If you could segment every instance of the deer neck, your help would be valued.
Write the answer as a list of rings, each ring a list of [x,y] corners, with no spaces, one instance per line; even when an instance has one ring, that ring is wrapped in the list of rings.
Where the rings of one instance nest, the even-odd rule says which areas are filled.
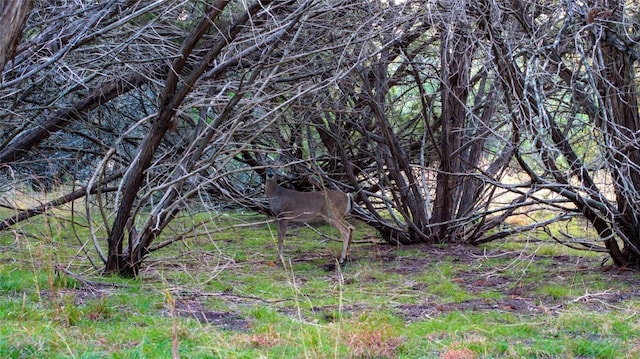
[[[271,178],[266,181],[265,189],[265,193],[268,198],[272,198],[277,195],[277,194],[280,190],[280,186],[276,182],[275,178]]]

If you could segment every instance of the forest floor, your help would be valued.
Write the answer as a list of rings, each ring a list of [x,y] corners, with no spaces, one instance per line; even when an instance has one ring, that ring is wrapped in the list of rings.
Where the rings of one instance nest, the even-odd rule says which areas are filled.
[[[386,276],[395,274],[407,278],[411,284],[408,288],[406,279],[388,287],[391,293],[406,290],[424,294],[423,300],[409,303],[391,302],[385,309],[390,310],[407,324],[453,312],[501,312],[527,316],[544,315],[556,315],[577,303],[586,310],[600,313],[625,306],[625,301],[640,298],[640,276],[637,271],[606,265],[598,265],[604,259],[591,259],[573,255],[540,255],[524,250],[492,250],[489,254],[480,248],[462,245],[440,246],[422,244],[409,246],[400,256],[393,246],[376,246],[374,260]],[[247,329],[250,323],[237,313],[229,312],[207,311],[204,304],[188,299],[178,303],[178,313],[183,316],[189,316],[224,328]],[[318,317],[333,321],[333,316],[339,309],[341,317],[351,317],[364,313],[378,310],[378,303],[364,301],[347,304],[320,306],[314,306],[305,320],[313,320]],[[380,286],[381,279],[376,275],[350,275],[350,268],[346,267],[340,275],[345,278],[343,285],[354,285],[366,288]],[[452,276],[435,282],[435,295],[430,291],[429,284],[413,278],[417,273],[423,274],[430,268],[435,271],[444,263],[452,272]],[[328,269],[334,267],[313,256],[307,257],[303,254],[291,260],[296,264],[313,263],[317,268],[316,274],[324,272],[325,281],[331,281],[336,274]],[[351,261],[348,266],[370,265],[366,246]],[[300,315],[299,307],[282,306],[277,311],[297,319]],[[483,266],[482,261],[498,257],[505,267]],[[245,299],[243,295],[235,296],[230,292],[219,295],[233,301]],[[271,303],[268,298],[248,297],[248,299]],[[303,283],[307,281],[306,276],[297,276],[296,281]],[[389,285],[389,280],[383,280],[383,285]],[[269,267],[275,264],[266,262]]]
[[[359,225],[348,265],[341,269],[332,265],[341,242],[319,239],[318,231],[336,234],[328,227],[290,229],[285,246],[286,266],[275,264],[275,226],[257,217],[255,225],[232,227],[191,238],[151,255],[137,279],[105,278],[89,265],[76,239],[60,224],[55,235],[45,238],[17,231],[0,236],[0,357],[92,357],[279,358],[299,357],[316,358],[540,358],[631,358],[640,355],[640,273],[607,265],[605,254],[574,251],[532,235],[479,247],[463,245],[417,245],[397,247],[372,243],[376,233]]]

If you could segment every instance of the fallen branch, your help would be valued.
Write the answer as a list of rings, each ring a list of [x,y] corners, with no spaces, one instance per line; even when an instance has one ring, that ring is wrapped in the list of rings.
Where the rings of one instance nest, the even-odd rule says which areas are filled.
[[[61,273],[77,281],[82,284],[82,286],[86,287],[90,289],[94,289],[102,287],[121,288],[131,288],[131,286],[126,284],[105,282],[90,281],[70,271],[60,264],[54,265],[54,270],[58,278]]]

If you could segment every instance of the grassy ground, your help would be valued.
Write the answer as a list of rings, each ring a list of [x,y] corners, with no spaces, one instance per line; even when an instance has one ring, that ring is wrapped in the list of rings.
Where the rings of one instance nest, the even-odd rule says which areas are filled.
[[[291,229],[285,247],[288,266],[275,266],[275,225],[260,223],[261,217],[236,215],[216,223],[223,227],[231,223],[253,223],[257,224],[200,234],[152,255],[138,279],[104,278],[91,268],[81,249],[82,235],[71,230],[66,220],[37,219],[26,228],[0,233],[0,358],[166,358],[175,353],[184,358],[627,358],[640,356],[640,323],[637,312],[640,307],[640,277],[638,273],[600,266],[604,255],[579,253],[542,242],[494,243],[482,248],[459,246],[420,246],[394,247],[367,243],[353,244],[350,264],[343,270],[327,270],[341,244],[335,240],[323,243],[315,232],[307,228]],[[356,239],[370,239],[376,234],[359,225]],[[331,228],[318,227],[320,231],[337,235]]]

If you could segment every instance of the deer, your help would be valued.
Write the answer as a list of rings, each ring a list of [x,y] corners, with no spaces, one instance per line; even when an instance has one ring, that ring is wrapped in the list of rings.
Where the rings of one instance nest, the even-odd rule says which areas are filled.
[[[278,183],[276,173],[271,169],[267,169],[266,174],[265,193],[277,222],[278,236],[278,258],[283,264],[283,244],[289,222],[311,223],[319,220],[323,220],[338,230],[342,236],[343,242],[339,262],[341,266],[345,265],[350,244],[355,228],[345,220],[345,216],[352,210],[352,199],[350,195],[338,190],[330,190],[302,192],[281,187]]]

